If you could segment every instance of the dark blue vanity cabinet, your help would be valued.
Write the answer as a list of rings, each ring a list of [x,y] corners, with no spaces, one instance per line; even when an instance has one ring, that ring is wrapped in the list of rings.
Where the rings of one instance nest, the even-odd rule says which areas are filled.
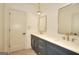
[[[44,39],[40,40],[40,37],[39,39],[39,46],[38,44],[39,53],[37,54],[46,55],[47,54],[46,45],[46,41],[42,40]]]
[[[33,50],[38,54],[39,53],[38,44],[39,46],[39,41],[37,40],[40,40],[36,37],[32,35],[31,38],[32,38],[31,41],[31,45]]]
[[[64,48],[53,43],[51,43],[47,41],[47,54],[50,55],[78,55],[78,54],[65,48]]]
[[[34,36],[31,35],[31,46],[34,51],[35,48],[35,40]]]
[[[45,45],[46,42],[42,39],[43,40],[39,40],[42,38],[39,38],[33,35],[31,35],[31,45],[33,50],[39,55],[42,54],[40,55],[45,55],[46,53],[46,49],[45,51],[46,47],[46,43]]]
[[[34,35],[31,35],[31,45],[33,50],[39,55],[78,55],[78,54],[74,52],[62,47],[55,44],[47,41]]]
[[[55,45],[48,42],[47,43],[47,55],[58,55],[62,54],[59,50]]]

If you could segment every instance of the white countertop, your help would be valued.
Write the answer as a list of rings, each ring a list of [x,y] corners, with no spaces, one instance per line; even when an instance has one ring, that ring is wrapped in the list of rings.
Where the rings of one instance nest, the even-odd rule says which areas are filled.
[[[63,40],[61,36],[61,38],[57,37],[48,37],[47,35],[39,34],[32,33],[32,34],[45,40],[58,45],[65,48],[75,52],[78,53],[79,53],[79,41],[72,42],[72,41]]]

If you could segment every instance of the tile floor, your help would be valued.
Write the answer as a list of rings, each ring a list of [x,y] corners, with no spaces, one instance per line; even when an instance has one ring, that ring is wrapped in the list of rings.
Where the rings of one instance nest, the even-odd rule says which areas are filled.
[[[11,55],[36,55],[36,53],[31,49],[27,49],[25,50],[16,51],[9,54]]]

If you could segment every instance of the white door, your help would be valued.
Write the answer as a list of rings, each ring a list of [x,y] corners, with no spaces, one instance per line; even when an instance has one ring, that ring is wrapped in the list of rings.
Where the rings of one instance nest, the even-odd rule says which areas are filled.
[[[10,10],[9,18],[10,16],[9,20],[10,18],[10,37],[9,42],[10,48],[9,46],[10,52],[11,52],[23,49],[25,48],[25,41],[26,37],[25,39],[26,27],[26,13],[22,11],[16,10]]]

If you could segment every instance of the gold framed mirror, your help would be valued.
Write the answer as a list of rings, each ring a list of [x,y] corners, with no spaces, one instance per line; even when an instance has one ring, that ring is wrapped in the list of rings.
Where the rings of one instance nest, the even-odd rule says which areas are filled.
[[[43,34],[47,32],[47,16],[45,15],[41,15],[39,16],[38,29],[40,34]]]
[[[63,34],[68,33],[72,34],[71,33],[74,35],[79,35],[79,3],[73,3],[71,4],[70,4],[59,9],[58,12],[58,33],[62,33]]]

